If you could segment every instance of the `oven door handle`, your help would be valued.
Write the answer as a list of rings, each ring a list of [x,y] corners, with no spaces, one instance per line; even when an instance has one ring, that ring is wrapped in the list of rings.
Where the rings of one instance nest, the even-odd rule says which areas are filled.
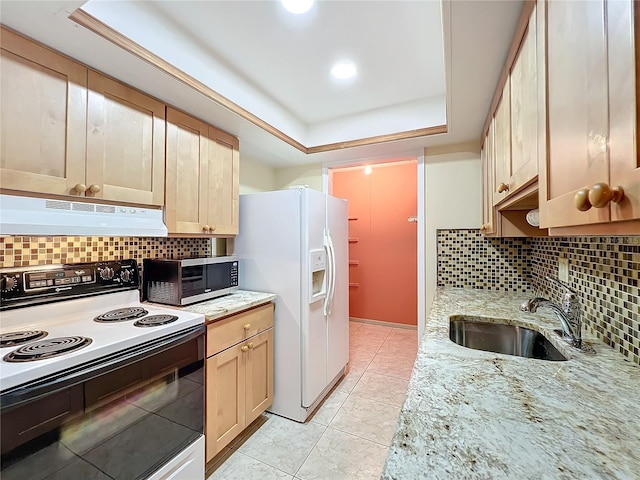
[[[198,347],[198,360],[204,360],[204,337],[206,330],[204,325],[199,325],[143,344],[132,347],[120,352],[85,363],[51,376],[10,389],[0,395],[0,408],[3,412],[7,409],[26,403],[105,374],[165,351],[201,336],[202,340]]]

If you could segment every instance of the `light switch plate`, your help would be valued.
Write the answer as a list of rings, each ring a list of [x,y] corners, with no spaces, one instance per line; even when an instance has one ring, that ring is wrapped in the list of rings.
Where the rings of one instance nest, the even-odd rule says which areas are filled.
[[[568,258],[559,258],[558,265],[558,279],[563,282],[568,283],[569,283],[569,263]]]

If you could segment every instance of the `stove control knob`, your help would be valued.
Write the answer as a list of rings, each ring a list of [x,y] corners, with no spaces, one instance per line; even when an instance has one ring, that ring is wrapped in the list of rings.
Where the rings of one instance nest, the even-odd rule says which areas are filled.
[[[5,276],[4,275],[0,281],[0,287],[2,291],[7,292],[11,291],[15,289],[17,285],[17,281],[15,277]]]
[[[131,276],[131,271],[127,269],[122,269],[120,272],[120,278],[121,278],[123,282],[128,282],[131,280],[132,274]]]
[[[101,279],[106,280],[111,280],[114,276],[114,270],[109,267],[105,267],[99,270],[100,276]]]

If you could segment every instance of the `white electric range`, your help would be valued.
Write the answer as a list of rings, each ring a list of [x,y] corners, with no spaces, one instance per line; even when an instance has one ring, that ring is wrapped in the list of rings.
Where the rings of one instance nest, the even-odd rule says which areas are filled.
[[[202,315],[140,302],[138,266],[134,260],[43,266],[0,270],[0,399],[2,431],[0,472],[3,478],[18,478],[28,472],[28,478],[132,478],[149,479],[162,478],[169,471],[174,479],[204,478],[204,319]],[[44,469],[37,459],[44,455],[52,458]]]

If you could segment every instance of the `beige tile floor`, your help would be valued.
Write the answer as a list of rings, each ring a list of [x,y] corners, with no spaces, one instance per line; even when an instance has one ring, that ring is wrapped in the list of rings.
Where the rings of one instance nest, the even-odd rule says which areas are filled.
[[[350,361],[346,375],[333,390],[309,421],[303,424],[266,413],[250,431],[233,442],[220,456],[220,464],[207,480],[255,479],[344,480],[379,479],[406,391],[417,349],[417,331],[355,322],[350,322]]]

